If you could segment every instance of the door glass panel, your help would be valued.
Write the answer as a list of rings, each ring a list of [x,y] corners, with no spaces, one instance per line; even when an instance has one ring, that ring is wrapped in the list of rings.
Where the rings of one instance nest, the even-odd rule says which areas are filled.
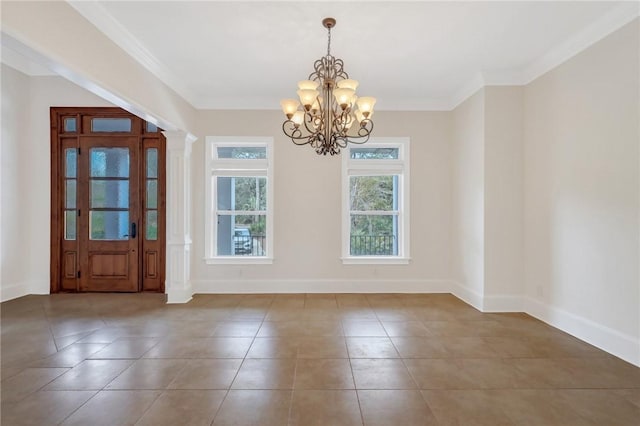
[[[158,178],[158,150],[155,148],[151,148],[147,149],[146,156],[146,161],[147,169],[146,176],[149,178]]]
[[[64,132],[76,132],[77,130],[76,120],[75,116],[70,118],[65,118],[64,121]]]
[[[90,177],[129,177],[129,148],[92,148],[90,151]]]
[[[92,132],[131,132],[132,122],[130,118],[92,118],[91,121]]]
[[[65,176],[68,178],[75,178],[77,175],[77,149],[73,148],[66,148],[65,151]]]
[[[155,210],[150,210],[146,212],[146,240],[157,240],[158,234],[158,212]]]
[[[157,180],[148,180],[147,183],[146,207],[150,209],[157,209],[157,204],[158,184]]]
[[[65,187],[65,208],[70,209],[76,209],[76,179],[67,179],[65,183],[66,183]]]
[[[65,211],[64,226],[64,230],[65,240],[76,240],[76,220],[77,214],[75,210],[71,211]]]
[[[129,239],[129,211],[90,211],[89,219],[90,225],[90,240],[125,240]]]
[[[149,133],[154,133],[158,131],[158,129],[156,125],[152,123],[148,122],[146,123],[147,129],[145,130]]]
[[[129,180],[106,180],[92,179],[91,183],[90,208],[128,208],[129,204]]]

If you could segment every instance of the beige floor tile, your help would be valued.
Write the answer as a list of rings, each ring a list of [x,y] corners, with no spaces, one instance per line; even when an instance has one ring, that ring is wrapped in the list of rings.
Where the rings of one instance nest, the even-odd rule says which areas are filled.
[[[299,342],[299,337],[285,337],[265,338],[257,337],[253,342],[247,354],[246,358],[296,358],[298,352]]]
[[[347,337],[346,341],[350,359],[351,358],[398,358],[399,356],[390,339],[381,337]]]
[[[3,424],[54,424],[66,419],[77,424],[131,424],[147,413],[144,424],[209,424],[222,397],[227,396],[215,420],[216,424],[361,424],[360,411],[366,423],[397,426],[434,423],[417,396],[417,386],[440,425],[619,425],[636,425],[640,406],[640,368],[627,363],[527,315],[515,313],[482,313],[449,294],[322,294],[198,295],[187,305],[167,305],[163,294],[63,294],[22,298],[0,304],[2,344],[1,363]],[[105,391],[104,386],[159,388],[152,389]],[[157,405],[146,411],[158,395]]]
[[[277,308],[272,306],[265,317],[265,322],[290,321],[295,321],[303,319],[305,310],[304,310],[303,306],[297,307],[291,307]],[[304,299],[301,303],[304,304]]]
[[[146,358],[243,358],[246,354],[253,340],[252,338],[227,337],[213,337],[211,338],[171,338],[163,340],[147,352],[144,356]]]
[[[231,322],[222,322],[218,324],[212,335],[216,337],[255,337],[261,325],[261,322],[255,321],[233,321]]]
[[[428,337],[392,337],[391,339],[398,352],[402,358],[447,358],[451,355],[440,338]]]
[[[479,390],[430,390],[428,391],[422,391],[423,396],[429,407],[435,416],[440,426],[464,426],[468,425],[481,426],[514,426],[517,424],[507,416],[500,407],[500,402],[493,397],[491,391]]]
[[[185,390],[208,389],[228,389],[233,381],[242,363],[242,359],[191,359],[186,361],[184,368],[179,372],[173,381],[169,384],[168,389],[181,389]]]
[[[387,337],[387,333],[382,325],[379,321],[343,321],[344,335],[350,337]]]
[[[166,389],[184,367],[187,361],[180,359],[141,359],[136,361],[126,370],[106,386],[106,390],[159,390]]]
[[[441,337],[438,341],[442,343],[453,358],[500,358],[500,354],[493,349],[483,338],[477,337]]]
[[[291,404],[292,391],[274,390],[231,390],[226,397],[215,418],[213,426],[279,426],[286,425]]]
[[[161,393],[160,391],[139,390],[135,391],[101,391],[88,401],[88,402],[66,419],[63,425],[68,426],[97,426],[132,425],[137,422]]]
[[[293,396],[289,425],[294,426],[341,426],[362,425],[362,421],[356,391],[350,390],[295,390]]]
[[[105,347],[101,350],[91,355],[89,358],[94,359],[136,359],[141,357],[150,349],[160,341],[158,338],[136,338],[128,337],[126,338],[120,338]]]
[[[577,426],[584,425],[594,426],[599,424],[583,417],[565,400],[561,398],[563,391],[553,390],[505,390],[501,391],[493,391],[492,395],[494,395],[493,403],[499,405],[504,413],[517,425],[530,426],[544,425],[557,426]]]
[[[295,378],[294,389],[355,389],[353,376],[350,363],[348,359],[298,359]]]
[[[421,321],[382,321],[385,330],[390,337],[415,336],[426,336],[430,334],[430,333]]]
[[[624,398],[638,407],[640,407],[640,387],[635,389],[622,389],[612,390],[615,394]]]
[[[346,321],[378,321],[377,317],[374,310],[368,306],[345,306],[339,308],[338,315],[341,320]]]
[[[348,358],[348,354],[344,337],[300,337],[298,340],[298,358]]]
[[[410,375],[402,360],[396,359],[352,359],[351,363],[356,386],[357,389],[377,389],[381,390],[390,389],[404,389],[406,390],[417,389],[416,384]]]
[[[595,389],[579,389],[575,390],[565,390],[557,391],[561,399],[565,401],[568,405],[580,415],[597,425],[622,426],[640,424],[640,407],[618,394],[609,390]]]
[[[22,399],[31,393],[43,387],[68,372],[69,368],[27,368],[19,373],[5,380],[0,383],[2,399],[2,402],[15,402]]]
[[[478,389],[483,388],[483,382],[477,377],[471,376],[463,370],[464,367],[463,360],[441,359],[405,359],[404,361],[412,377],[418,385],[420,389]]]
[[[21,426],[41,426],[51,424],[59,424],[67,417],[97,393],[96,391],[40,391],[32,394],[18,403],[14,403],[2,404],[1,423],[6,425]]]
[[[105,347],[105,344],[87,344],[73,343],[55,354],[32,364],[33,367],[74,367],[92,355]]]
[[[377,318],[381,321],[395,321],[404,322],[418,320],[418,318],[412,309],[401,306],[390,308],[374,308]]]
[[[365,426],[388,426],[392,425],[413,426],[425,426],[438,424],[434,416],[419,391],[413,390],[358,390],[358,397]]]
[[[103,388],[123,371],[132,364],[133,360],[86,360],[59,377],[44,388],[44,390],[99,390]]]
[[[136,426],[172,426],[176,425],[203,426],[210,426],[222,402],[226,395],[226,391],[218,390],[167,390],[160,395],[137,423]]]
[[[295,359],[245,359],[231,387],[235,389],[293,389],[296,361]]]
[[[305,300],[305,309],[337,309],[338,307],[335,295],[331,294],[307,294]]]
[[[335,296],[339,308],[354,307],[365,307],[369,308],[370,306],[367,300],[366,295],[362,294],[336,294]]]

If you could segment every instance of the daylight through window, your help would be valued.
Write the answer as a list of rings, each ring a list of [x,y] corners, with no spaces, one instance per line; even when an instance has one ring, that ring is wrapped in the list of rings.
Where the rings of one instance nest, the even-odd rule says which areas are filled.
[[[207,220],[209,227],[207,234],[207,260],[211,263],[263,262],[272,258],[271,250],[272,244],[271,225],[272,221],[271,184],[272,143],[270,139],[262,138],[244,138],[236,140],[232,138],[220,138],[208,137],[207,142],[207,193],[210,197],[207,201]]]

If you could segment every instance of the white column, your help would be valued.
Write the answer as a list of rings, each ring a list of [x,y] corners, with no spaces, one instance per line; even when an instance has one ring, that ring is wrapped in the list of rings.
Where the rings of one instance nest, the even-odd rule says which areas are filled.
[[[166,138],[167,155],[166,208],[167,239],[166,258],[166,279],[165,288],[167,296],[167,303],[185,303],[191,300],[193,293],[190,277],[190,255],[191,243],[190,228],[191,206],[191,151],[192,144],[197,138],[189,133],[178,131],[163,131]]]

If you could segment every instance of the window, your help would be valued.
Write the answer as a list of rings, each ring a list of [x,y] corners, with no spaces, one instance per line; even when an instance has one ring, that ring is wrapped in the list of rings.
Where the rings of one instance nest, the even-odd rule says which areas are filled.
[[[375,138],[363,145],[351,145],[343,152],[342,163],[342,189],[343,197],[342,220],[342,258],[344,264],[373,263],[409,263],[409,138]]]
[[[271,263],[273,256],[273,217],[272,213],[273,203],[272,177],[273,163],[273,142],[271,138],[206,137],[206,210],[205,214],[206,226],[206,263]]]

